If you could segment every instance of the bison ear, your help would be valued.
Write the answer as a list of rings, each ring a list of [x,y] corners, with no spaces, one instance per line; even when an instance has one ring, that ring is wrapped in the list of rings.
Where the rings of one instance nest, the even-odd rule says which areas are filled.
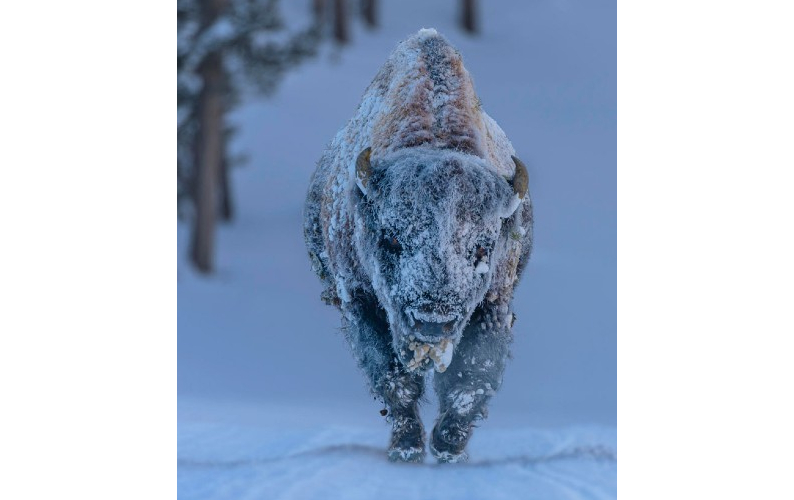
[[[510,156],[516,165],[514,177],[509,182],[520,199],[524,198],[528,189],[528,173],[526,167],[521,160],[514,156]]]
[[[356,183],[362,193],[366,195],[368,187],[371,170],[370,156],[371,154],[371,147],[366,147],[358,156],[356,162]]]

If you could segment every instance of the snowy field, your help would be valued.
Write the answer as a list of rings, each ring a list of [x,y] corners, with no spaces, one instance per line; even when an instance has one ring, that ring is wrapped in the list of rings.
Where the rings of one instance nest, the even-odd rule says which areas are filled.
[[[178,489],[183,499],[414,498],[614,498],[616,494],[616,347],[615,4],[580,0],[482,2],[483,34],[468,39],[455,26],[455,2],[381,1],[381,28],[370,33],[354,22],[353,43],[340,52],[326,47],[321,56],[289,74],[272,100],[251,102],[234,115],[241,130],[234,147],[250,155],[250,163],[232,173],[238,218],[217,233],[217,273],[209,279],[197,276],[186,266],[187,228],[178,224]],[[470,463],[452,466],[389,464],[384,457],[389,429],[369,394],[339,331],[339,313],[319,301],[320,284],[312,273],[302,239],[301,212],[309,178],[324,146],[353,114],[364,89],[398,41],[422,27],[435,27],[461,51],[486,111],[502,126],[528,167],[535,214],[535,251],[515,296],[516,321],[513,359],[505,372],[504,385],[490,406],[490,417],[475,432],[469,446]],[[422,413],[426,428],[432,427],[435,406],[431,392]],[[284,11],[291,20],[306,14],[305,2],[295,1]]]
[[[424,464],[397,464],[388,462],[384,452],[388,426],[345,421],[343,409],[300,408],[287,405],[261,406],[256,408],[226,407],[225,414],[208,418],[207,409],[188,402],[180,405],[178,480],[179,497],[185,499],[221,498],[238,499],[396,499],[525,499],[582,498],[607,499],[616,497],[616,473],[615,430],[588,426],[568,427],[562,430],[485,426],[477,430],[469,446],[471,460],[465,464],[437,465],[429,457]]]

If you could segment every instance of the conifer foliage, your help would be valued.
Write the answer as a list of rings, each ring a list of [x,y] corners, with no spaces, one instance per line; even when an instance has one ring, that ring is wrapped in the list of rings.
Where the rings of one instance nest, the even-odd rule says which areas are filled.
[[[319,19],[308,16],[307,26],[293,31],[288,30],[279,11],[278,0],[178,0],[178,52],[177,57],[178,79],[178,184],[178,217],[192,222],[191,261],[200,272],[209,273],[213,268],[214,229],[218,218],[227,221],[233,218],[233,200],[229,182],[229,168],[242,159],[230,157],[228,142],[234,131],[228,120],[229,113],[245,93],[255,92],[268,96],[274,92],[285,72],[317,53],[322,37],[322,27]]]

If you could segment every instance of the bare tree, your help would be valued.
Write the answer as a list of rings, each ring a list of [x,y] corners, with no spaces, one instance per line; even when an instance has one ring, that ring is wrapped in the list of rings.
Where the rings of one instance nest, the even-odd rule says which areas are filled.
[[[476,0],[461,0],[461,21],[464,31],[475,35],[479,30],[479,22],[477,4]]]
[[[376,0],[360,0],[360,10],[366,26],[373,28],[377,27],[377,4]]]
[[[334,0],[333,25],[334,29],[333,31],[335,40],[341,44],[345,44],[349,42],[349,28],[348,23],[347,0]]]

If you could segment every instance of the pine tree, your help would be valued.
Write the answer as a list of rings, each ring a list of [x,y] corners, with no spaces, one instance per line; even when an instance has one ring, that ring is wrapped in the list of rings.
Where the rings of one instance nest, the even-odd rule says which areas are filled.
[[[321,19],[317,18],[305,29],[291,34],[285,41],[276,42],[268,35],[285,30],[278,10],[278,0],[178,0],[178,131],[178,217],[192,219],[193,226],[190,259],[199,271],[209,273],[213,268],[215,224],[218,217],[229,221],[234,213],[229,180],[229,169],[238,160],[229,156],[227,144],[234,131],[227,121],[228,112],[239,102],[241,93],[250,88],[264,95],[272,95],[285,72],[316,54],[321,38]]]

